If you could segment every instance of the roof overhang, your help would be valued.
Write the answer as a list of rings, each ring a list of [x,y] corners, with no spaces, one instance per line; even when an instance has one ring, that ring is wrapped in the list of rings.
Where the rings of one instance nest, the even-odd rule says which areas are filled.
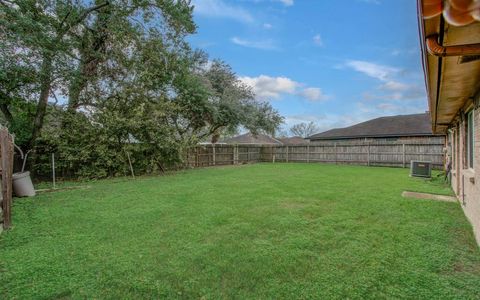
[[[450,13],[447,9],[452,1],[417,0],[418,8],[419,28],[424,72],[432,123],[432,129],[434,133],[446,133],[447,129],[454,121],[458,114],[472,103],[475,96],[480,91],[480,55],[474,55],[475,50],[464,55],[460,52],[450,53],[442,52],[442,48],[459,49],[459,48],[474,49],[480,44],[480,21],[470,21],[467,25],[459,26],[452,25]],[[424,11],[434,2],[438,2],[443,13],[425,18],[430,12]],[[438,44],[439,48],[432,50],[433,38]],[[426,41],[431,38],[429,45]],[[449,21],[444,20],[446,15]]]

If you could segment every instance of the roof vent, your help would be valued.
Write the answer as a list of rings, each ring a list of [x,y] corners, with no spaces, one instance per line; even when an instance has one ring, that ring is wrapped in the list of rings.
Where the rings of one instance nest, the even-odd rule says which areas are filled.
[[[459,59],[458,63],[461,64],[462,64],[478,60],[480,60],[480,55],[472,55],[470,56],[461,56]]]

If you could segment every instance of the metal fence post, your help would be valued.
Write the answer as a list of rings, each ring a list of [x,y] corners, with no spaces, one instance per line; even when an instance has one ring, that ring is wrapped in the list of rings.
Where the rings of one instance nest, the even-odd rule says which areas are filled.
[[[53,152],[52,155],[52,175],[53,185],[53,189],[56,189],[56,182],[55,165],[55,156]],[[131,169],[131,164],[129,156],[128,156],[129,162],[130,167]],[[128,155],[128,152],[127,154]],[[132,172],[133,174],[133,171]]]

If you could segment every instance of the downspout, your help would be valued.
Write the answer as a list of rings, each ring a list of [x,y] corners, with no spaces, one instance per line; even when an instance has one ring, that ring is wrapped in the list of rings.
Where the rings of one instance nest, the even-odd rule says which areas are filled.
[[[431,55],[440,57],[455,56],[471,56],[480,55],[480,44],[455,45],[451,46],[443,46],[438,43],[438,34],[434,34],[426,38],[426,46],[427,50]]]

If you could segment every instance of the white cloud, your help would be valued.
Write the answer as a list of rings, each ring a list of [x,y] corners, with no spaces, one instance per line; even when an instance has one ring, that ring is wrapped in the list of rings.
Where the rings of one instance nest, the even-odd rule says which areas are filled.
[[[392,100],[396,101],[401,100],[425,100],[426,95],[424,89],[418,84],[416,78],[414,83],[405,83],[406,76],[409,77],[408,72],[404,72],[401,69],[385,65],[378,64],[366,61],[356,60],[349,60],[342,65],[336,66],[336,68],[341,68],[348,67],[358,72],[360,72],[372,78],[374,78],[382,82],[375,90],[364,93],[364,99],[369,101],[382,100]],[[402,78],[404,80],[399,80],[398,78]],[[411,76],[409,81],[412,82]]]
[[[307,99],[311,101],[319,101],[328,100],[330,97],[327,95],[323,94],[322,90],[319,88],[306,88],[301,91],[298,94]]]
[[[194,9],[194,13],[201,16],[219,18],[226,18],[246,23],[252,23],[254,20],[253,16],[246,10],[240,7],[230,5],[226,3],[222,0],[193,0]]]
[[[255,41],[243,39],[238,37],[233,37],[232,39],[231,37],[231,42],[235,44],[240,46],[252,48],[264,50],[279,50],[279,48],[275,45],[274,41],[270,39],[266,40]]]
[[[393,56],[408,55],[415,55],[421,51],[416,47],[412,47],[410,48],[395,49],[391,50],[390,54]]]
[[[322,47],[324,45],[323,42],[322,38],[321,38],[320,34],[316,34],[313,38],[313,43],[317,46]]]
[[[348,60],[345,64],[345,66],[349,67],[355,70],[355,71],[363,73],[368,76],[382,81],[388,81],[391,77],[400,72],[400,69],[389,66],[383,65],[378,64],[366,61],[356,60]]]
[[[285,77],[272,77],[265,75],[261,75],[257,77],[250,77],[246,76],[240,78],[244,83],[252,87],[253,90],[257,97],[261,99],[276,99],[280,98],[281,94],[294,94],[296,90],[300,85],[298,82],[294,81],[289,78]]]
[[[426,93],[424,88],[420,85],[416,83],[408,84],[396,81],[389,81],[379,86],[379,90],[383,91],[385,93],[378,95],[374,95],[372,98],[387,100],[426,100]]]
[[[272,29],[273,27],[273,25],[269,23],[264,23],[263,26],[264,29]]]
[[[240,77],[240,80],[252,87],[253,91],[259,99],[265,100],[280,99],[284,94],[293,95],[297,95],[310,101],[320,101],[327,100],[331,98],[329,95],[325,95],[320,88],[314,87],[304,87],[304,85],[287,77],[272,77],[265,75],[261,75],[257,77]]]
[[[408,84],[402,83],[398,81],[391,80],[386,82],[380,86],[380,89],[390,91],[404,91],[409,89],[410,87]]]
[[[340,128],[350,126],[367,120],[370,118],[370,114],[366,114],[360,113],[353,114],[349,113],[349,114],[322,113],[317,115],[311,114],[303,114],[289,115],[285,116],[285,129],[288,129],[292,126],[299,123],[308,122],[314,122],[319,129],[317,133],[323,132],[335,128]]]

